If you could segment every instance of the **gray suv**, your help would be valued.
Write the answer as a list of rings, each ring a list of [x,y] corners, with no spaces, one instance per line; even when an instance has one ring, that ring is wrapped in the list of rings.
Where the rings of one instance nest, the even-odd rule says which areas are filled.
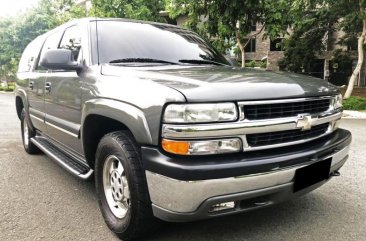
[[[76,177],[83,179],[94,177],[101,212],[109,228],[119,237],[127,240],[139,237],[155,229],[161,220],[179,222],[210,218],[262,208],[314,190],[334,176],[347,160],[351,137],[350,131],[338,128],[342,113],[342,97],[336,87],[320,79],[288,73],[235,68],[207,42],[193,32],[173,25],[120,19],[90,19],[73,20],[33,40],[24,51],[19,67],[16,94],[16,109],[20,119],[24,148],[30,154],[43,152]]]

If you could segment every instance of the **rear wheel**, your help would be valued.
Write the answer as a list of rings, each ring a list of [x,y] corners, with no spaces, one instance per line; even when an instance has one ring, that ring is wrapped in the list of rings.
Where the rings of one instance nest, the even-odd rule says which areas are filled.
[[[96,187],[100,209],[107,225],[118,237],[124,240],[131,240],[143,236],[156,229],[159,222],[152,214],[151,202],[149,197],[145,174],[141,164],[139,150],[133,138],[128,132],[119,131],[108,134],[102,138],[97,149],[95,171]]]
[[[40,151],[37,146],[36,146],[31,142],[31,138],[35,136],[36,135],[35,131],[30,128],[29,125],[29,121],[27,117],[26,118],[26,113],[24,109],[24,107],[21,113],[21,131],[23,144],[25,151],[29,154],[35,154],[40,153]]]

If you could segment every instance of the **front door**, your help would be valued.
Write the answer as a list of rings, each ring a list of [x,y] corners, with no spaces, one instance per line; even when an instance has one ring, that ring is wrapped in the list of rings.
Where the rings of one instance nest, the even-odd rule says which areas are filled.
[[[76,154],[82,155],[82,147],[79,134],[81,123],[81,79],[76,71],[64,70],[53,70],[48,73],[45,83],[45,102],[47,135]],[[74,55],[74,60],[81,62],[82,60],[81,42],[82,30],[78,24],[67,28],[64,33],[58,46],[58,48],[71,49]]]

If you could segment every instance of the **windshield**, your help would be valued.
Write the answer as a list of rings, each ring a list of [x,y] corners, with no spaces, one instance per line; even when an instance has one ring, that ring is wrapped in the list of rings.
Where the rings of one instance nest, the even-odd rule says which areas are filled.
[[[100,64],[107,63],[122,64],[128,62],[127,60],[139,62],[145,62],[149,59],[156,63],[167,64],[171,63],[178,64],[223,64],[228,65],[226,59],[194,32],[170,25],[148,23],[130,22],[106,20],[104,21],[98,21],[97,26],[99,61]]]

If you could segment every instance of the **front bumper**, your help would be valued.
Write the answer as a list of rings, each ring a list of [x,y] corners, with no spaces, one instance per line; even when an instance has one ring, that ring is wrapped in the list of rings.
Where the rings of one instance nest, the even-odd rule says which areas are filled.
[[[266,206],[283,201],[292,197],[304,194],[322,185],[326,180],[295,193],[293,191],[293,182],[296,170],[307,165],[327,159],[332,157],[330,175],[340,169],[347,159],[351,137],[350,132],[340,129],[329,136],[306,144],[273,150],[259,153],[239,154],[226,156],[185,158],[165,155],[155,148],[143,147],[142,154],[154,215],[163,220],[176,222],[196,220],[251,210]],[[221,203],[235,201],[235,207],[217,212],[209,212],[212,206]]]

